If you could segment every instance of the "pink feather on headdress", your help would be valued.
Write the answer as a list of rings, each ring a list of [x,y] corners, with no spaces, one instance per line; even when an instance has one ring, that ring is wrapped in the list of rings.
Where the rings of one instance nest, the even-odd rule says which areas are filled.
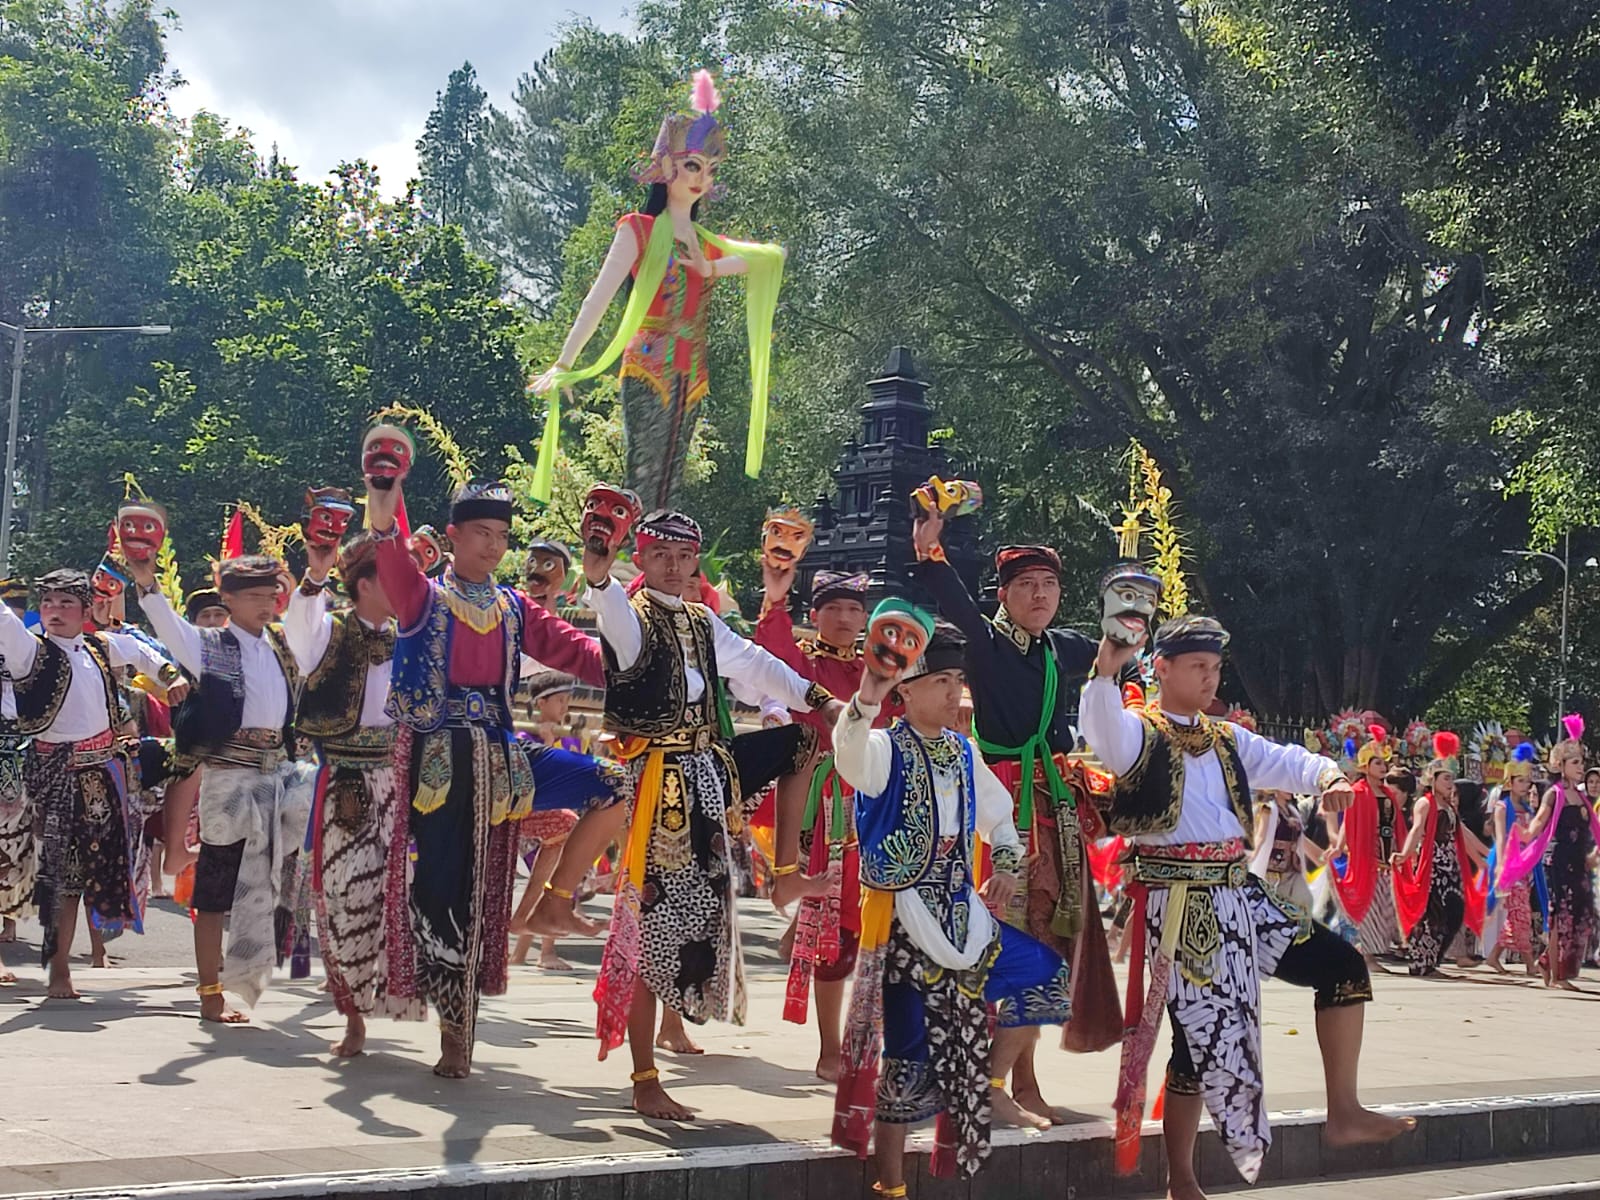
[[[721,98],[711,73],[703,67],[693,75],[691,109],[698,114],[709,114],[715,112],[720,105]]]
[[[1581,740],[1585,730],[1585,723],[1581,714],[1573,713],[1563,716],[1562,721],[1568,737],[1573,740]]]

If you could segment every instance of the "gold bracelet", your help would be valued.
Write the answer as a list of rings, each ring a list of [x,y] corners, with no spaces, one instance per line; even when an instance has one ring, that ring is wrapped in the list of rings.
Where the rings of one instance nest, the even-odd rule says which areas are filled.
[[[634,1084],[656,1081],[659,1077],[660,1073],[658,1069],[653,1068],[645,1071],[632,1073],[629,1078]]]
[[[780,878],[789,876],[797,873],[800,869],[798,863],[782,866],[775,866],[773,872],[774,876]]]
[[[575,897],[573,891],[556,887],[551,880],[547,880],[543,886],[544,891],[558,898],[565,900],[571,900]]]
[[[885,1187],[881,1182],[873,1184],[873,1192],[887,1200],[903,1200],[907,1195],[907,1185],[903,1184]]]
[[[219,982],[215,983],[198,985],[196,989],[198,996],[203,997],[218,996],[224,994],[224,986]]]

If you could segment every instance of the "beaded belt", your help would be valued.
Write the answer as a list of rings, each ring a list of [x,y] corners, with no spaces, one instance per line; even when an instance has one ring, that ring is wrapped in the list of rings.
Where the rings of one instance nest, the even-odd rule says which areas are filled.
[[[1242,857],[1242,845],[1237,850],[1241,856],[1230,861],[1193,858],[1180,855],[1152,854],[1138,850],[1129,863],[1133,880],[1149,887],[1171,887],[1182,884],[1191,887],[1242,887],[1249,874],[1248,864]]]
[[[74,742],[53,742],[35,737],[34,743],[41,754],[51,754],[66,751],[73,757],[69,768],[76,770],[102,765],[110,761],[116,750],[116,737],[109,729],[88,739]]]
[[[648,749],[677,752],[698,752],[708,750],[719,741],[719,734],[715,728],[707,726],[698,728],[681,730],[662,737],[647,739]]]
[[[288,759],[281,731],[256,728],[240,730],[218,747],[205,753],[203,761],[221,767],[256,770],[266,774]]]
[[[447,723],[456,726],[489,723],[498,724],[504,708],[501,689],[497,688],[469,689],[470,688],[452,689],[446,703]]]
[[[362,726],[338,738],[322,740],[319,744],[325,762],[347,765],[382,765],[390,760],[396,738],[396,726]]]

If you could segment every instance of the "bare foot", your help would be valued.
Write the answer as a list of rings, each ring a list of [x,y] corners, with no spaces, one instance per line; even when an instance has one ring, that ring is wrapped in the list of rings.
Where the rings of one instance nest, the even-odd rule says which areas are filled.
[[[47,996],[51,999],[80,999],[80,994],[74,987],[69,970],[58,970],[52,969],[49,975]]]
[[[541,954],[537,965],[541,970],[553,973],[572,973],[577,969],[557,954],[556,953]]]
[[[1034,1115],[1048,1119],[1051,1125],[1064,1125],[1071,1122],[1071,1113],[1064,1108],[1049,1106],[1038,1089],[1015,1093],[1015,1100],[1023,1109]]]
[[[247,1023],[249,1019],[246,1014],[233,1009],[226,1004],[225,996],[219,993],[200,997],[200,1019],[205,1022],[232,1025]]]
[[[564,901],[560,898],[547,895],[540,898],[526,922],[526,931],[529,935],[554,937],[569,936],[598,937],[602,932],[602,927],[578,914],[571,901]]]
[[[1502,962],[1498,954],[1487,959],[1486,963],[1495,973],[1504,975],[1508,973],[1507,969]]]
[[[91,965],[93,969],[108,969],[110,965],[109,957],[104,950],[94,952]]]
[[[16,975],[8,969],[0,965],[0,985],[14,985],[17,981]]]
[[[771,890],[771,903],[780,911],[784,911],[792,904],[803,899],[825,897],[830,890],[831,876],[826,872],[808,876],[798,871],[774,878]]]
[[[167,846],[164,851],[162,866],[162,870],[165,875],[176,877],[187,867],[197,862],[198,852],[187,847]]]
[[[659,1032],[655,1043],[656,1047],[687,1055],[700,1055],[705,1052],[690,1039],[682,1016],[671,1009],[664,1009]]]
[[[1196,1181],[1187,1181],[1180,1183],[1169,1183],[1167,1194],[1168,1200],[1206,1200],[1205,1194]]]
[[[363,1053],[366,1037],[366,1029],[363,1017],[357,1013],[347,1017],[347,1024],[344,1037],[330,1047],[332,1055],[339,1058],[351,1058]]]
[[[0,943],[8,944],[17,942],[17,931],[16,920],[6,917],[0,925]]]
[[[1331,1149],[1385,1142],[1416,1129],[1417,1121],[1411,1117],[1392,1117],[1359,1108],[1352,1113],[1335,1115],[1330,1113],[1324,1127],[1324,1140]]]
[[[632,1109],[642,1116],[660,1120],[680,1122],[691,1122],[695,1119],[693,1111],[673,1100],[657,1078],[633,1084]]]
[[[444,1078],[459,1079],[466,1078],[470,1073],[470,1063],[466,1048],[453,1036],[441,1033],[441,1056],[433,1069],[434,1074]]]
[[[838,1083],[841,1073],[841,1055],[839,1050],[823,1051],[816,1064],[815,1073],[819,1079],[829,1083]]]
[[[991,1087],[991,1103],[994,1120],[1025,1129],[1045,1130],[1051,1128],[1051,1121],[1026,1110],[1001,1088]]]
[[[509,965],[526,965],[532,945],[532,937],[525,934],[519,934],[509,959]]]
[[[1552,982],[1550,986],[1564,990],[1577,992],[1581,990],[1572,979],[1559,979]]]

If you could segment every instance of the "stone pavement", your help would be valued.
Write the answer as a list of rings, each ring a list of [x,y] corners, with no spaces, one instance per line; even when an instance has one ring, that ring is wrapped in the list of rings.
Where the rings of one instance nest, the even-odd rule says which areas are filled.
[[[197,1022],[192,969],[127,967],[79,972],[80,1002],[45,1002],[42,971],[22,966],[18,985],[0,992],[0,1194],[438,1168],[442,1165],[548,1163],[552,1172],[570,1174],[629,1155],[646,1164],[693,1155],[707,1165],[823,1158],[833,1094],[814,1077],[815,1034],[780,1022],[783,982],[772,944],[781,927],[768,906],[749,904],[750,1020],[745,1028],[713,1025],[693,1032],[707,1052],[703,1058],[662,1056],[666,1084],[702,1118],[683,1128],[640,1120],[627,1110],[627,1052],[596,1062],[591,994],[598,942],[563,946],[581,970],[568,977],[515,968],[510,994],[485,1003],[474,1075],[466,1081],[440,1081],[428,1071],[438,1049],[433,1026],[374,1021],[366,1055],[344,1063],[329,1059],[326,1047],[343,1025],[314,981],[278,982],[243,1028],[206,1027]],[[1587,994],[1548,993],[1521,980],[1475,971],[1452,983],[1380,976],[1368,1019],[1362,1090],[1372,1104],[1469,1101],[1448,1106],[1470,1116],[1480,1098],[1591,1095],[1576,1137],[1591,1145],[1600,1113],[1600,986]],[[1323,1104],[1310,993],[1269,982],[1265,999],[1268,1102],[1292,1125]],[[1040,1058],[1047,1096],[1079,1114],[1082,1124],[1043,1141],[1103,1139],[1115,1083],[1115,1051],[1084,1058],[1047,1045]],[[1449,1136],[1473,1140],[1477,1124]]]

